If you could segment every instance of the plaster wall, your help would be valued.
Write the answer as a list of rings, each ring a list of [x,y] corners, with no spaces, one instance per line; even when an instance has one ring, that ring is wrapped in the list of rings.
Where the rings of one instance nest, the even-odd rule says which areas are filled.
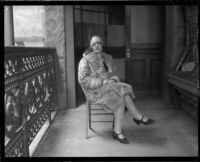
[[[59,108],[66,108],[67,102],[66,96],[67,92],[66,85],[67,85],[65,65],[66,64],[65,57],[66,56],[65,43],[64,23],[64,6],[47,6],[45,5],[45,31],[45,42],[47,47],[56,47],[57,52],[56,69],[56,78],[57,86],[58,102]]]

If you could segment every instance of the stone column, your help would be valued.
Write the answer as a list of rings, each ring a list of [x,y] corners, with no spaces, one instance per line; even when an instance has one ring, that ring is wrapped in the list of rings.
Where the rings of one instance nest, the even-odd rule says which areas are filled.
[[[75,82],[75,66],[74,49],[74,30],[73,13],[73,6],[71,5],[66,5],[64,8],[64,12],[65,30],[65,34],[66,56],[66,61],[67,85],[67,95],[68,107],[70,108],[74,108],[76,107],[76,103]]]
[[[64,6],[57,6],[59,5],[53,6],[46,6],[46,4],[44,8],[45,10],[45,14],[44,18],[45,24],[44,23],[45,29],[45,43],[47,47],[56,47],[57,52],[56,69],[56,75],[57,89],[58,101],[58,105],[60,109],[66,109],[67,103],[67,92],[66,87],[67,83],[66,76],[65,64],[66,66],[65,58],[66,54],[65,43],[64,22]]]
[[[161,97],[164,103],[168,105],[172,104],[171,103],[170,94],[170,87],[168,81],[168,73],[170,72],[171,66],[171,57],[173,56],[174,50],[174,7],[172,6],[165,6],[165,18],[164,16],[165,22],[164,20],[165,25],[163,26],[164,28],[163,46],[162,65],[162,77],[161,84],[162,82],[161,89]]]
[[[10,46],[14,45],[14,32],[13,17],[13,10],[12,6],[4,6],[4,46]]]

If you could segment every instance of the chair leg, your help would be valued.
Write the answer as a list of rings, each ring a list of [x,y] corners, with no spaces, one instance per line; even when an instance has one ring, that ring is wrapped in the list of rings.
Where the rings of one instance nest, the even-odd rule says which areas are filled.
[[[89,129],[92,129],[91,124],[91,102],[89,102],[88,104],[88,108],[89,114],[88,112],[89,116]]]
[[[86,113],[86,122],[85,126],[86,126],[85,134],[85,138],[88,139],[88,130],[89,116],[89,109],[88,104],[87,102]]]
[[[89,129],[95,131],[92,129],[91,122],[91,105],[92,105],[91,101],[87,101],[86,114],[86,125],[85,138],[88,139],[89,138],[88,133],[88,127]],[[115,120],[114,113],[113,115],[112,127],[114,130],[114,126]]]
[[[113,124],[112,127],[114,131],[114,126],[115,118],[113,113]]]

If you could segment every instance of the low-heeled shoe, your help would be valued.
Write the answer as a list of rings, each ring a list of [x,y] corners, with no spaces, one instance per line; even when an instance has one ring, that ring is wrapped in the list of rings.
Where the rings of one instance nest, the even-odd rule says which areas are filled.
[[[127,144],[129,144],[129,141],[125,138],[121,139],[120,137],[119,139],[119,135],[121,134],[125,135],[123,133],[118,133],[118,134],[113,131],[113,139],[115,139],[122,143]]]
[[[133,121],[138,125],[141,124],[141,123],[145,125],[149,125],[155,123],[155,120],[153,119],[148,119],[147,121],[143,121],[144,115],[143,115],[141,119],[142,120],[135,119],[134,117]]]

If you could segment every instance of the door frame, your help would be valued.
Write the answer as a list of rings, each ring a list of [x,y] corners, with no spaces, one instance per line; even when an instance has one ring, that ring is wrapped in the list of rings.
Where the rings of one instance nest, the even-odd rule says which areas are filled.
[[[130,59],[127,58],[130,58],[131,54],[131,5],[125,5],[125,82],[128,83],[129,83],[128,79],[127,79],[129,75],[128,70],[127,70],[131,63]]]

